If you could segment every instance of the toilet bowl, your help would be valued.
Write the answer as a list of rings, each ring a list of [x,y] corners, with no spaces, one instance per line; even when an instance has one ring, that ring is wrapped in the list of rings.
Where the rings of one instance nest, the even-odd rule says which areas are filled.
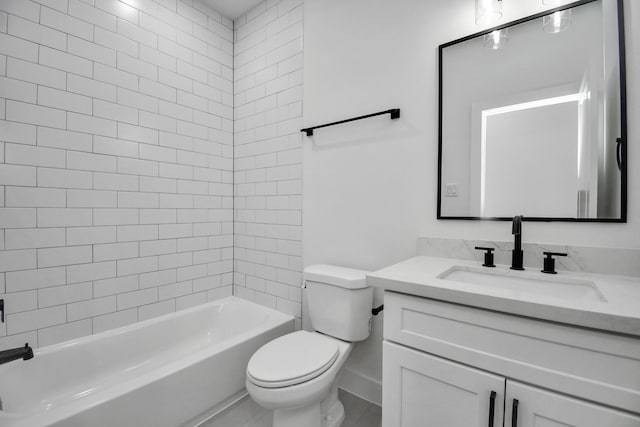
[[[307,291],[310,321],[315,332],[299,331],[282,336],[264,345],[252,357],[247,365],[246,386],[249,395],[262,407],[274,410],[273,427],[339,427],[344,419],[344,409],[338,398],[338,393],[335,378],[350,354],[354,341],[364,340],[370,335],[373,290],[365,285],[366,272],[342,267],[323,265],[315,265],[306,268],[303,274]]]
[[[338,427],[344,418],[344,410],[337,398],[336,376],[344,364],[351,351],[353,344],[315,332],[299,331],[281,337],[268,343],[255,353],[247,368],[246,389],[257,404],[265,408],[274,410],[274,427],[291,427],[295,426],[316,427]]]

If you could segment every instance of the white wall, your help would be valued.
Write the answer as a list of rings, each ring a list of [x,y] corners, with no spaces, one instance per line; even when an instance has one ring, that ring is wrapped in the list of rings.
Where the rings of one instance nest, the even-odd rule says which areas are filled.
[[[302,88],[303,12],[302,0],[280,0],[261,3],[235,21],[234,83],[235,105],[235,273],[234,282],[236,295],[295,316],[299,321],[301,317],[302,219],[302,157],[300,128],[302,124]]]
[[[438,104],[437,48],[440,44],[480,30],[474,23],[474,1],[454,0],[445,2],[364,0],[307,0],[305,4],[304,99],[304,126],[313,125],[394,107],[402,108],[400,121],[379,118],[316,131],[315,137],[303,139],[303,183],[304,265],[325,262],[373,270],[413,256],[416,251],[416,237],[423,236],[509,241],[512,237],[509,223],[436,220],[437,175],[437,126]],[[640,131],[635,121],[629,120],[629,218],[627,224],[524,223],[523,241],[640,249],[640,199],[635,185],[640,181],[640,153]],[[628,118],[640,116],[640,36],[637,29],[640,22],[640,3],[626,0]],[[381,378],[380,322],[377,318],[375,336],[355,349],[347,369],[375,382]],[[523,2],[505,2],[505,22],[540,11],[543,6],[538,0],[527,0]],[[365,394],[376,387],[371,385],[355,391]]]
[[[7,323],[0,323],[0,349],[23,345],[42,346],[120,326],[231,294],[232,266],[233,49],[232,22],[192,0],[38,0],[1,0],[0,5],[0,175],[0,298],[5,299]]]

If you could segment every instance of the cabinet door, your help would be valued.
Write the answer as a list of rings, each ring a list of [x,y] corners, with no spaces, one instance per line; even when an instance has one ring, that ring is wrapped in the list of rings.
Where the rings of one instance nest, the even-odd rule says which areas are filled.
[[[506,390],[506,418],[505,427],[620,427],[640,427],[640,417],[625,413],[596,404],[562,395],[545,390],[508,380]],[[514,408],[514,400],[516,401],[517,409]],[[514,420],[514,412],[518,413]]]
[[[503,420],[503,409],[505,381],[504,377],[494,375],[389,342],[383,341],[383,427],[501,427]]]

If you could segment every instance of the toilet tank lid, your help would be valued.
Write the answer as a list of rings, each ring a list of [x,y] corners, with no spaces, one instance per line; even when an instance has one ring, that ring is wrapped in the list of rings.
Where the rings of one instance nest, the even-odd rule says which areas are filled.
[[[348,289],[359,289],[366,288],[366,276],[369,272],[367,271],[325,264],[318,264],[309,266],[304,269],[303,276],[304,280],[324,283]]]

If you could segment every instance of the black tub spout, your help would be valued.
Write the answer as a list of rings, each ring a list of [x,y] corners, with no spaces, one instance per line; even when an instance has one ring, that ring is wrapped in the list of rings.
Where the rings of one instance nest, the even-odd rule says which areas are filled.
[[[33,351],[31,347],[26,343],[24,347],[20,347],[3,351],[0,351],[0,364],[2,364],[15,360],[22,358],[24,360],[28,360],[34,357]]]

